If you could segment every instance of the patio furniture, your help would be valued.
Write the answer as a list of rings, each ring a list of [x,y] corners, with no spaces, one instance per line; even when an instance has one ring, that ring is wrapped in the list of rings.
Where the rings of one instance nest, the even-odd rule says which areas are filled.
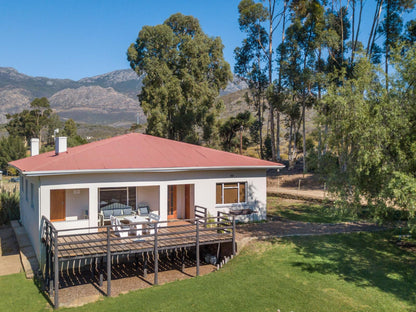
[[[127,216],[131,216],[135,215],[134,210],[133,212],[132,207],[121,203],[113,203],[108,205],[107,205],[100,208],[99,216],[100,226],[104,225],[104,222],[110,220],[110,216],[114,216],[114,217],[122,219]]]
[[[128,237],[129,232],[125,230],[131,229],[130,228],[130,226],[121,224],[120,220],[117,218],[113,216],[110,216],[110,220],[112,228],[115,234],[121,237]]]
[[[144,230],[144,227],[142,227],[146,225],[139,222],[147,222],[149,218],[141,216],[135,216],[137,215],[134,216],[130,216],[123,218],[130,224],[131,231],[134,235],[138,236],[142,235],[142,230]]]
[[[149,213],[149,219],[150,221],[148,225],[150,235],[155,233],[155,227],[159,224],[160,218],[161,217],[157,214],[153,212],[151,213]]]
[[[148,216],[150,212],[150,207],[147,205],[142,205],[144,206],[139,206],[137,210],[138,215],[143,216]]]

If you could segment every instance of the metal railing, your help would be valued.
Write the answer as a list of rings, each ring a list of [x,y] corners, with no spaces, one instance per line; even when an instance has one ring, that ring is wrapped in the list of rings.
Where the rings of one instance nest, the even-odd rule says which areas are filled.
[[[175,221],[138,222],[128,224],[132,228],[124,229],[115,229],[113,225],[109,225],[93,227],[87,227],[57,230],[51,221],[43,216],[41,237],[45,251],[45,261],[41,266],[44,285],[50,296],[54,295],[54,306],[59,308],[59,263],[63,261],[101,257],[107,259],[107,295],[111,297],[111,271],[112,257],[116,255],[135,253],[153,252],[155,256],[162,250],[170,249],[196,247],[196,271],[199,276],[200,255],[199,251],[201,245],[225,242],[232,242],[232,251],[234,255],[236,251],[235,242],[235,218],[228,214],[219,212],[216,218],[210,218],[206,217],[206,208],[198,206],[199,212],[195,211],[195,218]],[[137,224],[142,228],[142,235],[121,237],[124,232],[137,231]],[[154,284],[158,284],[158,257],[154,256]],[[201,212],[205,217],[199,217]],[[70,233],[78,230],[76,234]],[[145,234],[146,229],[150,229]],[[209,220],[209,228],[207,225]]]

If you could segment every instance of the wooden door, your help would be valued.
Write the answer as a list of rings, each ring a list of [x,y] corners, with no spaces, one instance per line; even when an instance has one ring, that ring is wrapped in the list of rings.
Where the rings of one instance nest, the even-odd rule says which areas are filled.
[[[65,190],[51,190],[50,197],[50,220],[53,221],[64,221],[65,219],[66,214],[65,207]]]
[[[177,219],[177,186],[175,185],[169,185],[168,188],[168,219]]]
[[[191,198],[190,193],[191,185],[187,184],[186,186],[185,184],[185,219],[190,219],[191,217],[191,201],[190,203]]]

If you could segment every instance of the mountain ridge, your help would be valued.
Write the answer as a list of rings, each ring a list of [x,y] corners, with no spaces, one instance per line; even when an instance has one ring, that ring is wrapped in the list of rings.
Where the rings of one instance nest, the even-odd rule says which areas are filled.
[[[140,92],[144,75],[138,76],[132,69],[122,69],[90,77],[86,77],[78,80],[30,76],[22,73],[11,67],[0,67],[0,124],[7,123],[6,114],[16,113],[28,108],[33,98],[48,97],[52,107],[62,119],[72,118],[77,122],[83,122],[97,124],[103,124],[115,126],[128,126],[139,120],[142,124],[146,119],[138,101],[137,96]],[[221,96],[247,88],[247,84],[236,76],[233,81],[229,83],[225,89],[221,91]]]

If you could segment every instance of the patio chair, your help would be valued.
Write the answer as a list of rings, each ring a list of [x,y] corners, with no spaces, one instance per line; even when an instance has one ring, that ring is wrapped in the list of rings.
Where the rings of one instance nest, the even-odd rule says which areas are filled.
[[[129,232],[123,230],[130,230],[130,226],[122,224],[119,219],[113,216],[110,216],[111,225],[113,230],[115,234],[121,237],[128,237]]]
[[[153,212],[151,214],[150,212],[148,216],[150,221],[148,225],[150,235],[155,233],[155,229],[156,225],[159,225],[160,217],[159,215]]]

